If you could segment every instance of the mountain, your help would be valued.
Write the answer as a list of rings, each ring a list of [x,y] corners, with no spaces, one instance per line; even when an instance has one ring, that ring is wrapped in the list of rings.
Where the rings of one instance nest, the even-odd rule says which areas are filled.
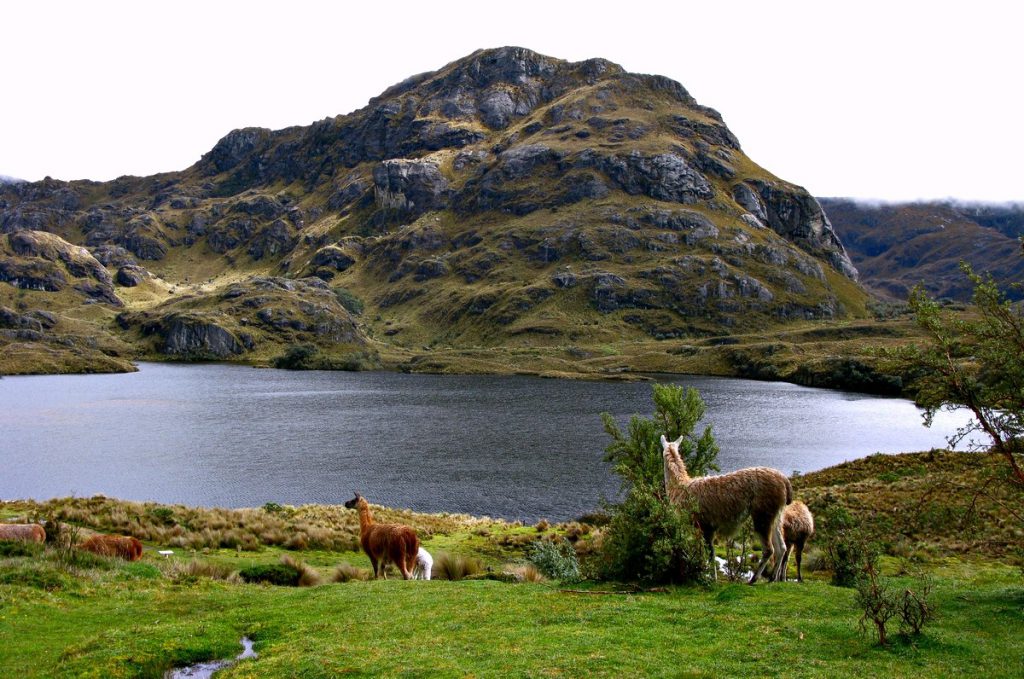
[[[969,262],[976,271],[989,273],[1004,285],[1024,280],[1024,266],[1019,239],[1024,233],[1024,204],[1006,205],[976,203],[928,202],[881,204],[860,202],[841,198],[824,198],[820,201],[860,273],[863,285],[880,296],[905,300],[913,287],[920,283],[934,296],[969,302],[972,287],[959,268],[960,260]],[[1007,288],[1011,296],[1020,300],[1024,292]]]
[[[660,76],[634,74],[600,58],[574,63],[510,47],[480,51],[387,89],[362,109],[301,128],[232,130],[190,169],[142,178],[124,176],[107,183],[53,180],[0,186],[0,302],[10,317],[28,318],[37,310],[93,326],[92,337],[109,335],[144,355],[265,361],[296,345],[311,344],[334,356],[380,351],[423,352],[425,347],[599,346],[641,339],[702,338],[803,320],[861,317],[866,298],[843,246],[817,201],[804,190],[778,178],[749,160],[717,112],[697,103],[679,83]],[[26,345],[25,321],[7,321],[6,338]],[[82,346],[72,333],[49,347]]]

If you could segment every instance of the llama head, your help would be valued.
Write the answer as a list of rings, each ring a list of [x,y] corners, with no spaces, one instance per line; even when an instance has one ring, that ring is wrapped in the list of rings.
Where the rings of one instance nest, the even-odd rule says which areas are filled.
[[[357,508],[362,500],[365,504],[365,500],[358,492],[354,492],[354,497],[350,500],[345,502],[344,505],[345,507],[350,509]]]
[[[668,441],[665,435],[661,435],[660,440],[663,449],[663,453],[670,452],[678,454],[678,448],[684,438],[682,435],[674,441]]]

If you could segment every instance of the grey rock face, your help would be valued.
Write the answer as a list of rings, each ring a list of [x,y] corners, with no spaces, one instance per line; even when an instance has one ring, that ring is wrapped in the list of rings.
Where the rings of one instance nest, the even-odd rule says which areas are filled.
[[[376,202],[379,207],[413,213],[421,213],[444,205],[450,193],[448,181],[441,173],[437,164],[433,162],[402,159],[385,160],[374,168],[373,173]]]
[[[215,173],[223,172],[234,167],[244,160],[257,149],[263,146],[269,141],[271,134],[270,130],[263,128],[245,128],[234,130],[221,139],[209,153],[204,156],[203,160],[209,163]]]
[[[827,217],[814,197],[802,191],[795,191],[760,180],[748,180],[747,182],[761,200],[766,214],[765,221],[770,228],[811,254],[824,258],[838,271],[852,280],[857,280],[857,272]]]
[[[225,358],[243,353],[245,349],[234,335],[215,323],[186,316],[174,315],[163,320],[163,322],[149,327],[148,331],[158,333],[163,339],[162,352],[169,355],[194,358]]]

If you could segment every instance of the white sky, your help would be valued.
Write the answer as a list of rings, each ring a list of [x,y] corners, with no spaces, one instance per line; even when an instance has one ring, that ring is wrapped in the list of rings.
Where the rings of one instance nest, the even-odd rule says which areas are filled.
[[[665,75],[681,82],[701,103],[719,110],[751,159],[783,178],[802,185],[815,194],[892,200],[953,197],[968,200],[1024,200],[1021,165],[1024,149],[1022,28],[1024,13],[1013,0],[957,2],[703,1],[535,2],[531,0],[458,2],[270,2],[160,1],[104,2],[5,1],[0,12],[0,173],[21,178],[98,179],[185,169],[234,127],[303,125],[364,106],[368,99],[412,74],[436,69],[479,48],[517,45],[569,61],[602,56],[632,71]]]

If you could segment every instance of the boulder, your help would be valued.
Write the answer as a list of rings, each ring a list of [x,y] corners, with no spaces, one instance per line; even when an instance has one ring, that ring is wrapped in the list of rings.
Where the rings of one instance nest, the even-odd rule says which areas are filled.
[[[134,287],[142,283],[149,275],[147,270],[137,265],[131,264],[120,266],[115,276],[115,282],[122,287]]]

